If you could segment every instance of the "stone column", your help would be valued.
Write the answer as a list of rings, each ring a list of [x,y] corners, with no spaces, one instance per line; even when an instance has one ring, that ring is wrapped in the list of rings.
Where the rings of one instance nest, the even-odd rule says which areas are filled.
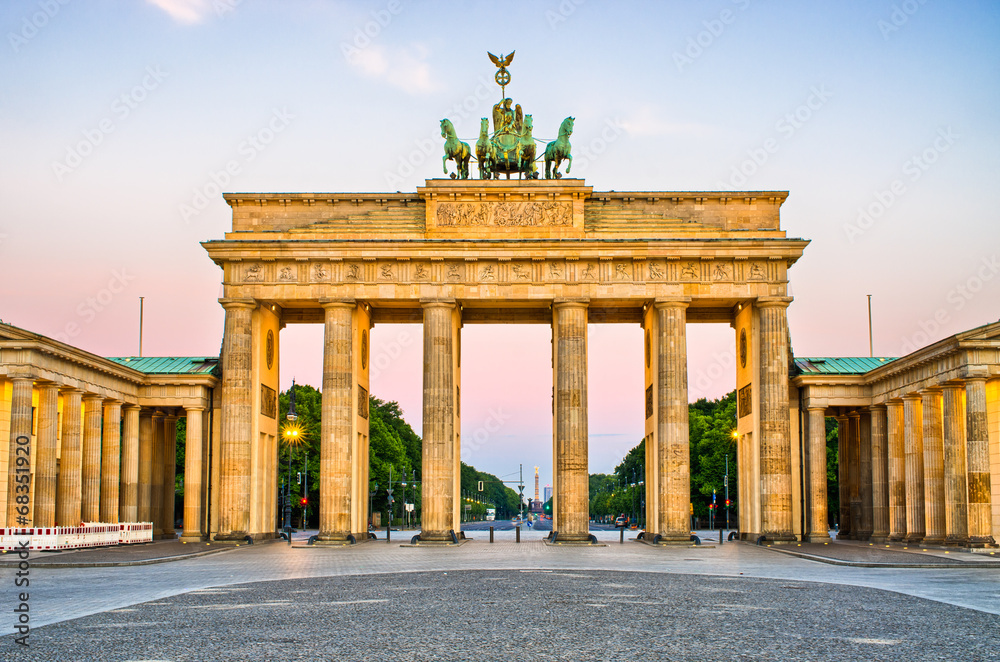
[[[830,542],[828,514],[825,407],[808,407],[809,464],[810,516],[809,514],[807,541],[812,542]]]
[[[962,384],[945,384],[943,392],[942,423],[944,462],[945,512],[946,544],[965,545],[968,541],[968,524],[967,513],[968,503],[965,428],[964,388]]]
[[[837,416],[838,428],[838,467],[839,527],[837,535],[837,539],[846,539],[850,537],[851,529],[850,504],[849,455],[849,441],[850,431],[849,420],[846,415]]]
[[[654,305],[658,329],[657,356],[657,412],[656,449],[660,474],[660,493],[653,496],[659,500],[657,532],[662,542],[690,544],[690,480],[687,355],[686,350],[686,313],[688,301],[657,301]],[[586,431],[586,408],[581,415]],[[586,391],[586,369],[584,364],[583,383]],[[583,329],[586,330],[586,312],[584,308]],[[582,456],[585,468],[587,456],[585,451]],[[586,336],[583,340],[584,353],[586,348]],[[584,451],[586,448],[586,436],[584,432]],[[587,503],[583,510],[590,509]]]
[[[202,449],[203,407],[185,407],[186,415],[185,463],[184,474],[184,520],[181,540],[185,542],[195,542],[201,540],[202,500]]]
[[[936,389],[922,390],[924,477],[925,533],[923,544],[932,545],[944,544],[945,539],[945,501],[944,478],[944,458],[942,422],[942,397],[940,391]]]
[[[107,523],[119,523],[119,494],[121,454],[121,403],[116,401],[106,401],[104,405],[104,423],[102,448],[100,497],[100,521]]]
[[[915,543],[923,540],[926,528],[925,521],[923,440],[922,397],[917,394],[910,394],[903,397],[904,409],[904,420],[906,476],[906,521],[907,533],[904,540],[909,543]]]
[[[214,539],[240,541],[249,533],[250,511],[252,428],[253,377],[252,370],[252,313],[256,305],[253,300],[220,300],[226,312],[222,357],[221,414],[222,418],[219,451],[219,500],[218,531]]]
[[[860,481],[860,415],[857,411],[853,411],[848,414],[848,434],[847,441],[848,464],[847,468],[849,505],[848,513],[850,520],[850,539],[861,540],[861,528],[860,524],[861,514]]]
[[[164,420],[164,453],[162,499],[162,520],[163,537],[172,540],[175,536],[174,524],[175,520],[176,470],[176,428],[177,416],[171,412]]]
[[[153,446],[153,426],[152,411],[141,411],[139,415],[139,430],[137,488],[137,522],[152,522],[152,468]]]
[[[587,346],[588,302],[584,300],[559,300],[553,303],[554,403],[554,475],[556,493],[553,512],[554,530],[558,531],[558,541],[585,541],[589,539],[588,413],[587,400]]]
[[[100,521],[101,445],[103,406],[103,399],[99,396],[92,394],[88,394],[83,397],[84,421],[82,452],[82,485],[81,489],[82,497],[82,520],[89,523]]]
[[[351,505],[350,501],[351,479],[352,421],[354,416],[352,355],[353,321],[356,304],[353,300],[323,303],[325,313],[322,406],[319,541],[345,541],[351,532],[350,521]],[[426,445],[427,420],[425,412],[424,428]]]
[[[58,408],[59,388],[57,384],[46,383],[39,386],[38,432],[36,441],[38,446],[36,462],[33,523],[34,527],[54,527],[56,519],[57,462],[58,444]]]
[[[456,398],[455,385],[455,352],[459,351],[454,335],[453,317],[457,308],[454,301],[422,301],[423,313],[423,431],[422,454],[422,530],[420,536],[422,540],[439,541],[450,541],[450,531],[458,529],[458,523],[453,520],[457,498],[455,483],[455,431],[454,427]]]
[[[986,379],[979,377],[971,377],[966,380],[966,428],[968,503],[968,530],[970,546],[979,547],[996,544],[992,535],[991,516],[991,484],[988,439],[988,424],[986,400]]]
[[[152,418],[152,429],[153,435],[152,444],[150,517],[153,524],[153,534],[155,540],[163,537],[162,519],[163,509],[163,480],[165,445],[164,424],[165,414],[161,411],[154,411]]]
[[[119,494],[119,519],[123,522],[133,523],[139,521],[138,516],[139,491],[138,487],[139,477],[140,437],[140,409],[138,405],[129,404],[124,406],[124,416],[122,450],[122,463],[120,475]]]
[[[872,535],[874,526],[873,521],[873,470],[871,433],[872,417],[870,412],[863,411],[859,420],[859,493],[861,509],[857,539],[862,540],[868,540]]]
[[[887,427],[889,500],[889,540],[897,542],[903,540],[907,533],[906,506],[905,441],[903,403],[897,401],[887,403]]]
[[[27,377],[12,377],[12,396],[10,412],[10,424],[8,466],[8,487],[6,521],[6,526],[12,528],[29,528],[32,522],[32,513],[30,493],[31,469],[30,465],[31,455],[33,378]],[[22,463],[18,462],[18,458],[23,458]]]
[[[885,542],[889,535],[889,485],[888,464],[887,409],[885,405],[872,405],[871,410],[871,429],[872,501],[873,530],[871,536],[873,542]]]
[[[762,533],[768,541],[795,541],[792,530],[792,512],[791,447],[789,439],[789,411],[788,372],[789,358],[788,331],[786,311],[791,298],[758,299],[760,349],[758,353],[760,371],[759,378],[760,403],[759,432]]]
[[[77,526],[81,521],[81,474],[82,470],[81,441],[81,408],[83,391],[76,389],[69,389],[63,392],[62,434],[57,487],[56,522],[58,526]]]

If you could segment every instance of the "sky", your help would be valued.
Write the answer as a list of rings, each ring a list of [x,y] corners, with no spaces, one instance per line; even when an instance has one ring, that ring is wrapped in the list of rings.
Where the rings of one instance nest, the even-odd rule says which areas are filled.
[[[108,357],[137,354],[139,297],[144,297],[144,355],[218,355],[223,330],[220,273],[198,242],[222,238],[232,219],[220,192],[406,192],[441,174],[439,120],[447,116],[470,143],[499,95],[487,53],[516,52],[507,93],[534,117],[535,137],[552,139],[563,117],[575,116],[573,175],[599,190],[789,190],[781,212],[784,231],[812,242],[790,273],[792,346],[797,356],[868,355],[867,294],[872,295],[875,355],[896,356],[1000,317],[1000,7],[995,3],[909,0],[821,3],[716,0],[701,2],[348,2],[235,0],[9,0],[0,5],[0,282],[0,319]],[[533,466],[539,466],[542,486],[551,483],[550,330],[546,325],[466,326],[462,333],[463,460],[500,476],[515,476],[521,464],[530,488]],[[642,336],[638,325],[590,325],[589,342],[590,471],[608,472],[643,435]],[[372,394],[399,402],[408,421],[421,431],[421,326],[379,325],[372,331]],[[688,325],[689,397],[720,397],[735,386],[733,331],[726,325]],[[281,334],[281,382],[321,385],[322,327],[289,325]]]

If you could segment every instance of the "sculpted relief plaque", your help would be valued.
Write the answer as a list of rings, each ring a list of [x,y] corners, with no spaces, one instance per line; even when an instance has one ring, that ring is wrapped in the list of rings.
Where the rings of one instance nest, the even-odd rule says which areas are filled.
[[[545,201],[536,202],[439,202],[436,208],[436,222],[439,227],[451,227],[492,226],[496,227],[517,226],[542,227],[551,226],[572,226],[572,213],[571,202],[561,202]]]

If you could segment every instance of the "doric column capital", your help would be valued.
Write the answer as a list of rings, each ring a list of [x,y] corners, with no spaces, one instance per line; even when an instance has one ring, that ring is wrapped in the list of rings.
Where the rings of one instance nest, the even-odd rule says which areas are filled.
[[[849,412],[848,411],[847,418],[852,419],[859,419],[861,415],[861,412],[857,410],[853,410]]]
[[[83,394],[82,399],[84,402],[103,401],[104,397],[94,393],[87,392]]]
[[[122,404],[123,411],[132,411],[141,409],[140,405],[133,403],[126,403],[128,402]]]
[[[553,300],[552,304],[553,308],[589,308],[590,298],[558,298]]]
[[[825,413],[828,407],[825,405],[807,405],[806,409],[810,412],[822,412],[825,416]]]
[[[357,305],[357,301],[354,299],[334,299],[324,298],[319,300],[321,307],[325,310],[336,308],[347,308],[354,309]]]
[[[654,300],[653,305],[655,309],[674,308],[686,309],[690,305],[691,299],[690,297],[677,297],[675,298],[658,298]]]
[[[767,297],[760,297],[756,299],[755,304],[756,307],[761,308],[776,307],[787,308],[794,298],[790,297],[769,296]]]
[[[184,412],[201,411],[205,411],[207,407],[198,405],[199,406],[185,406],[182,408],[186,411]]]
[[[914,402],[918,402],[922,400],[922,396],[918,391],[913,393],[908,393],[902,396],[901,398],[904,402],[909,401]]]
[[[457,303],[455,299],[420,299],[420,304],[422,308],[427,309],[427,308],[442,307],[452,309],[456,307]]]
[[[222,306],[226,310],[243,308],[248,309],[253,309],[257,307],[257,301],[252,298],[221,298],[217,300]]]
[[[873,411],[879,411],[883,412],[887,410],[887,403],[874,403],[869,407]]]

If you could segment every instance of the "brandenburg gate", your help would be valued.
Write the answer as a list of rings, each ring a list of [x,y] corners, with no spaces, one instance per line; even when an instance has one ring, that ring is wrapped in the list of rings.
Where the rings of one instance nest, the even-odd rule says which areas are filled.
[[[281,329],[287,324],[324,324],[319,543],[336,544],[367,538],[370,330],[378,323],[420,322],[423,326],[423,487],[421,543],[454,542],[460,532],[461,330],[465,324],[504,323],[550,324],[552,329],[554,538],[559,542],[588,543],[588,324],[605,322],[639,324],[644,332],[647,543],[690,543],[687,336],[689,323],[731,324],[737,351],[740,532],[743,539],[792,540],[802,533],[799,463],[793,461],[789,398],[788,268],[800,257],[808,241],[785,237],[778,214],[787,192],[596,192],[580,178],[537,179],[524,172],[524,179],[431,179],[413,193],[310,193],[226,194],[233,213],[232,233],[202,244],[224,273],[225,328],[222,358],[218,540],[273,536],[276,507],[277,401]]]

